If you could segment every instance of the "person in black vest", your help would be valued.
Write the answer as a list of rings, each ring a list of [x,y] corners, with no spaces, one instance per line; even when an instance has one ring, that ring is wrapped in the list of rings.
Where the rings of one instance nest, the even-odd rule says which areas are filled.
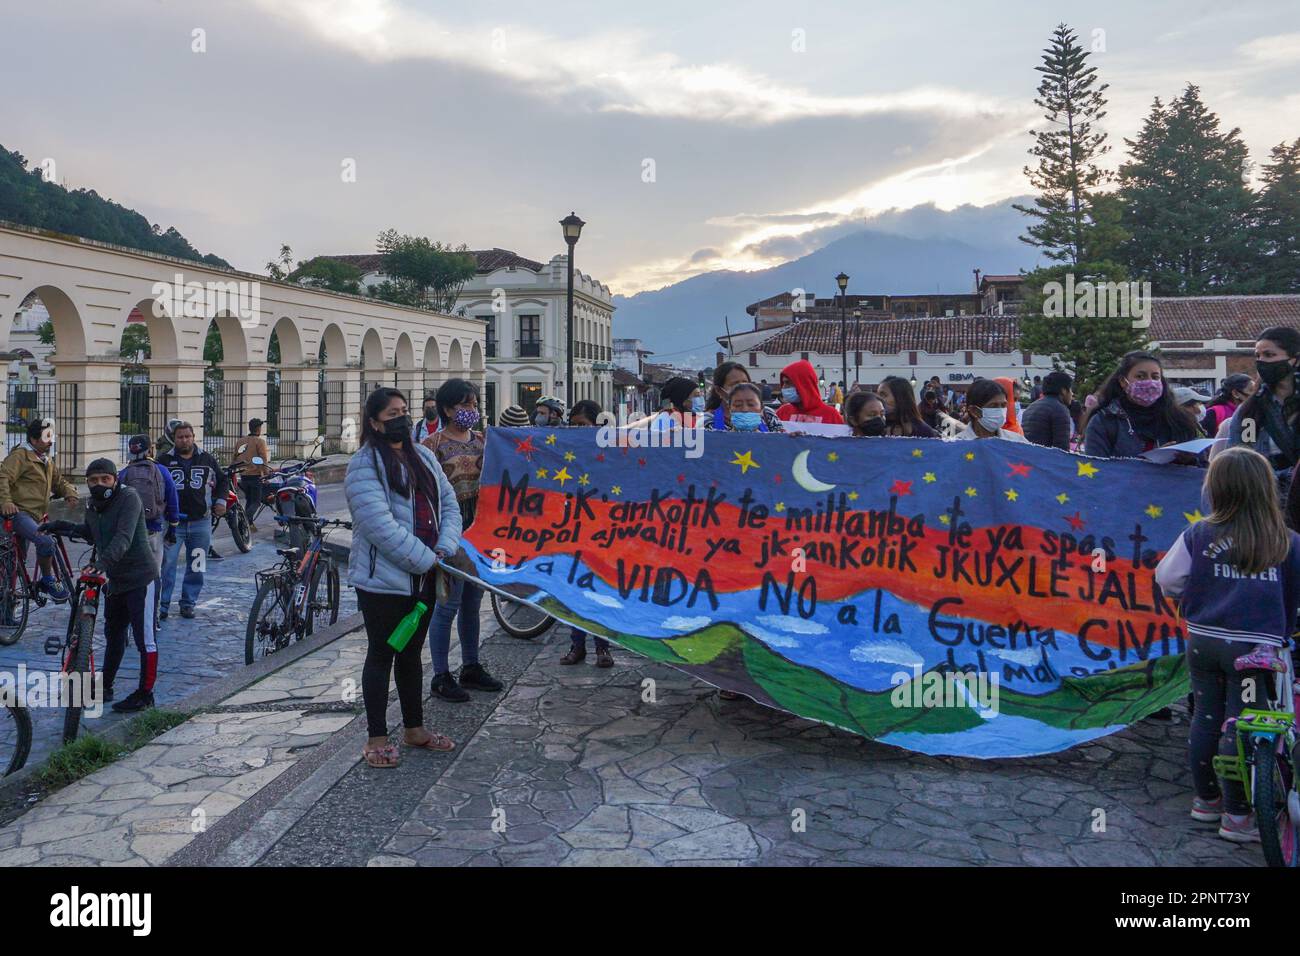
[[[203,585],[205,564],[211,539],[211,522],[207,512],[210,504],[213,514],[219,517],[225,513],[228,480],[214,457],[196,445],[193,425],[181,421],[174,430],[175,449],[159,458],[159,462],[170,471],[179,494],[181,521],[168,532],[161,573],[160,619],[166,620],[175,583],[177,561],[183,549],[186,561],[180,601],[180,613],[183,618],[192,618]]]

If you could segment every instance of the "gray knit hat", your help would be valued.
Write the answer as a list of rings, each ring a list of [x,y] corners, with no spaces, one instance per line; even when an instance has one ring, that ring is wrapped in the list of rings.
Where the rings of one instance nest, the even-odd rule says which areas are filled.
[[[517,405],[510,405],[501,412],[498,419],[498,425],[502,427],[527,427],[532,424],[527,414],[523,408]]]

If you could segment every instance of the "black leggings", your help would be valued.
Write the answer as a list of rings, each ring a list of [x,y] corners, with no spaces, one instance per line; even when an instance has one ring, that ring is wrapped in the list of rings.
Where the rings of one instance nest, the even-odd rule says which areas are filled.
[[[357,604],[362,614],[368,641],[368,647],[362,674],[362,690],[365,702],[370,737],[388,736],[386,716],[390,675],[394,678],[401,708],[403,726],[409,729],[423,726],[422,698],[423,694],[422,661],[421,657],[431,616],[432,600],[424,598],[427,607],[413,636],[401,652],[395,652],[388,643],[388,639],[399,623],[421,598],[356,590]]]
[[[1220,796],[1220,783],[1211,764],[1214,754],[1231,755],[1237,753],[1236,736],[1220,731],[1225,720],[1238,717],[1246,707],[1267,707],[1272,684],[1272,674],[1261,671],[1237,671],[1234,664],[1235,659],[1255,649],[1256,644],[1190,635],[1187,641],[1187,661],[1195,701],[1189,736],[1189,761],[1196,795],[1212,801]],[[1234,781],[1223,781],[1224,810],[1239,816],[1250,811],[1242,784]],[[1256,691],[1253,703],[1245,703],[1243,681],[1247,678],[1254,678]]]

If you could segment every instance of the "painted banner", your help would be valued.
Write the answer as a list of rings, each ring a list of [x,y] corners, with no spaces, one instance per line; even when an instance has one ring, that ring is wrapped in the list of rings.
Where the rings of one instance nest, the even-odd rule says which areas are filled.
[[[633,447],[612,428],[489,429],[478,513],[465,544],[483,580],[566,622],[763,704],[914,751],[984,758],[1050,753],[1118,730],[1185,694],[1184,632],[1175,608],[1154,583],[1154,567],[1180,531],[1199,518],[1201,469],[1132,460],[1101,460],[1004,440],[952,441],[687,431],[687,447]]]

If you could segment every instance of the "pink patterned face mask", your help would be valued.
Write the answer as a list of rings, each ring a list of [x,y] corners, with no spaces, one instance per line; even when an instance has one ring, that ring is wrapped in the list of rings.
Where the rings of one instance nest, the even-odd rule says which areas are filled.
[[[1160,399],[1164,390],[1163,379],[1143,379],[1128,381],[1126,388],[1127,394],[1134,403],[1143,406],[1150,406]]]

